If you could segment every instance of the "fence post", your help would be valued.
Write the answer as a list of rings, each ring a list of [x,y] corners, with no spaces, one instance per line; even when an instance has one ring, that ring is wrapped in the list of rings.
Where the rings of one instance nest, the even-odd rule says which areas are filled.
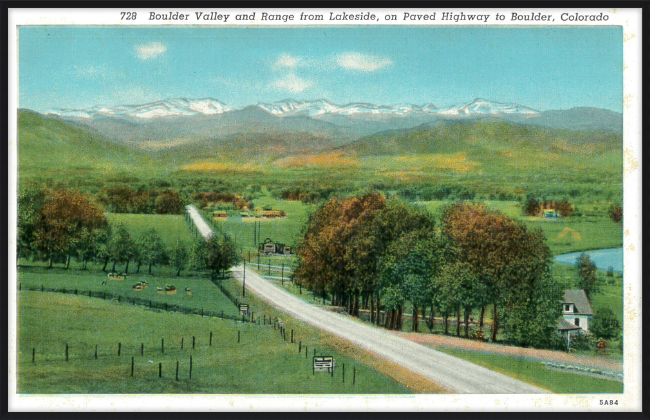
[[[240,343],[240,332],[238,329],[238,341],[236,342]]]
[[[98,347],[96,344],[95,349],[94,358],[97,359],[98,357]]]
[[[161,353],[164,353],[164,339],[165,338],[161,339]]]
[[[159,378],[162,378],[162,363],[159,363]]]
[[[345,365],[343,362],[342,367],[342,382],[345,383]]]
[[[134,375],[134,357],[132,357],[131,364],[131,377],[135,376]]]
[[[182,336],[181,343],[181,351],[184,347],[184,339]]]
[[[210,332],[209,342],[209,346],[213,345],[212,344],[212,338],[213,334],[214,333]]]
[[[178,375],[179,367],[179,363],[177,360],[176,365],[176,381],[178,381]]]
[[[192,356],[190,355],[189,372],[189,378],[191,381],[192,373]]]
[[[356,366],[354,366],[353,369],[353,380],[352,384],[355,385],[356,377]]]
[[[294,341],[294,331],[292,328],[291,333],[291,337],[290,341],[293,345]]]
[[[118,343],[118,356],[122,355],[121,354],[121,343]]]
[[[145,344],[141,343],[141,356],[143,355],[144,349],[144,345]]]
[[[192,347],[194,350],[195,346],[195,338],[193,335],[192,340]]]
[[[305,358],[308,358],[308,346],[305,346]]]
[[[66,342],[65,353],[65,359],[67,363],[68,360],[68,345]]]
[[[32,363],[35,363],[35,348],[33,348],[32,353]]]
[[[301,341],[299,341],[299,353],[301,353]]]
[[[284,263],[282,263],[282,269],[281,273],[282,285],[284,285]]]

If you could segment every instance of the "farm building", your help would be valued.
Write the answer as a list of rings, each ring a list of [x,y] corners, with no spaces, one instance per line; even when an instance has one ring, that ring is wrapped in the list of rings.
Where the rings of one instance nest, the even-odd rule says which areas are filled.
[[[215,211],[213,214],[213,218],[216,219],[220,219],[229,217],[227,216],[229,215],[225,212],[221,211]]]
[[[558,329],[562,335],[567,337],[569,343],[572,335],[582,333],[588,333],[590,324],[594,314],[591,306],[584,290],[571,290],[567,289],[564,293],[562,304],[563,308],[563,314],[558,325]]]
[[[555,209],[546,209],[544,210],[543,211],[543,217],[546,219],[557,219],[560,217]]]
[[[258,248],[258,252],[269,255],[272,254],[283,254],[285,255],[292,254],[292,248],[285,244],[277,242],[273,242],[270,238],[266,238],[264,242],[259,244]]]

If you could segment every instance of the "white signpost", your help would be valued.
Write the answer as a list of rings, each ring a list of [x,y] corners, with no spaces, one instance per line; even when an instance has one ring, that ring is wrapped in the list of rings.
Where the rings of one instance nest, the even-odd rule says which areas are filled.
[[[239,304],[239,310],[241,315],[248,315],[249,311],[249,307],[248,304]]]
[[[332,373],[334,366],[334,358],[330,356],[313,356],[313,374],[316,372],[327,372]]]

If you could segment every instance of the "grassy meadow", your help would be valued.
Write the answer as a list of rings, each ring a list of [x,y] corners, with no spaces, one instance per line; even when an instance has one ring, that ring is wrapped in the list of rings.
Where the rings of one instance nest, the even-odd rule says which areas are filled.
[[[117,281],[108,279],[107,273],[96,267],[87,270],[67,269],[55,268],[51,269],[35,266],[20,266],[18,274],[18,280],[20,284],[31,288],[38,287],[85,291],[111,293],[127,298],[137,298],[208,311],[223,312],[227,315],[235,316],[239,314],[238,310],[208,278],[182,273],[180,277],[176,277],[176,273],[154,267],[151,275],[147,274],[147,267],[142,266],[140,274],[131,274],[136,268],[132,270],[125,280]],[[176,294],[164,294],[158,293],[158,288],[164,289],[166,285],[174,285],[177,290]],[[135,290],[132,286],[144,280],[148,284],[144,290]],[[185,288],[190,288],[191,294],[186,293]]]
[[[272,326],[162,312],[156,312],[97,299],[59,294],[21,291],[19,297],[18,392],[22,394],[108,394],[112,393],[135,394],[147,393],[158,394],[354,394],[400,394],[411,392],[393,380],[327,347],[317,340],[303,340],[310,353],[305,358],[305,347],[298,351],[298,344],[283,340]],[[327,372],[312,374],[311,359],[314,347],[319,355],[334,356],[336,364],[333,378]],[[65,361],[65,344],[69,345],[69,362]],[[342,381],[342,366],[346,364],[346,381]],[[189,358],[192,357],[192,375],[189,379]],[[356,382],[352,384],[352,369],[356,369]],[[159,363],[162,363],[162,378],[159,377]],[[209,342],[210,332],[214,335],[211,347]],[[131,357],[134,361],[133,377],[131,371]],[[176,381],[176,361],[180,366]],[[99,356],[94,359],[95,345]],[[160,341],[164,339],[164,354]],[[116,355],[121,342],[120,356]],[[195,336],[195,349],[191,347]],[[35,350],[35,362],[31,361]]]
[[[148,230],[155,229],[160,237],[168,248],[172,247],[179,240],[188,246],[194,239],[183,216],[179,215],[138,214],[129,214],[107,213],[107,219],[110,225],[115,226],[122,224],[133,238],[139,238]]]

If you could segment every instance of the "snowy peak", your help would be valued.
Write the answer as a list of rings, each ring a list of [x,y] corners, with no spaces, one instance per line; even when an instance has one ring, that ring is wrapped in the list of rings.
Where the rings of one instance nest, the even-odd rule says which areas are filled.
[[[369,103],[350,103],[343,105],[337,105],[323,99],[307,101],[298,101],[294,99],[287,99],[271,103],[258,103],[257,106],[278,117],[303,115],[301,116],[317,117],[325,115],[335,115],[352,116],[357,114],[374,115],[393,115],[398,116],[413,113],[427,113],[434,114],[437,109],[434,105],[430,104],[421,105],[405,104],[393,106],[377,105]]]
[[[148,119],[164,117],[171,117],[220,114],[232,110],[223,103],[213,98],[205,98],[192,100],[180,98],[166,100],[148,103],[140,105],[121,105],[110,107],[94,107],[88,110],[81,110],[59,109],[47,111],[45,114],[51,114],[63,117],[78,118],[92,118],[100,116],[119,117],[128,117],[142,119]]]
[[[252,105],[276,117],[302,116],[316,119],[325,116],[370,117],[404,117],[410,115],[424,115],[450,117],[519,115],[528,117],[541,115],[538,111],[513,103],[498,103],[479,98],[467,105],[438,108],[432,104],[417,105],[413,104],[401,104],[390,106],[367,103],[350,103],[343,105],[335,104],[324,99],[312,100],[304,100],[286,99],[271,103],[259,103]],[[99,117],[122,117],[146,120],[166,117],[203,116],[215,115],[245,109],[249,106],[233,109],[218,100],[211,98],[192,99],[176,98],[138,105],[120,105],[109,107],[94,107],[86,110],[58,109],[48,111],[44,114],[58,115],[65,118],[88,119]]]
[[[490,101],[481,98],[477,98],[471,103],[463,106],[457,107],[452,106],[439,111],[440,115],[470,116],[472,115],[483,116],[517,115],[530,116],[541,116],[540,112],[514,103],[502,103]]]

